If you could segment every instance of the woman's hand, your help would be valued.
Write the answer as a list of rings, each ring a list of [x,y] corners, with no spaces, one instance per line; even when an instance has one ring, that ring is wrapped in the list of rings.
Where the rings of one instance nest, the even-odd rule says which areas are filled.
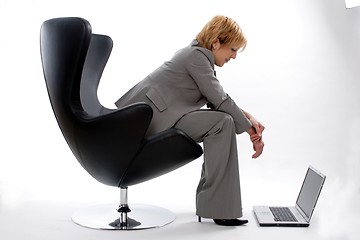
[[[256,158],[260,156],[262,154],[264,146],[264,142],[262,140],[262,134],[260,137],[257,133],[254,127],[252,127],[247,131],[250,136],[250,140],[252,141],[253,145],[253,149],[255,152],[252,156],[252,158]]]
[[[253,148],[255,152],[252,156],[253,159],[254,157],[254,159],[258,157],[262,154],[264,146],[264,143],[260,137],[260,140],[254,141],[253,144]]]
[[[252,124],[252,127],[248,130],[247,131],[250,136],[250,140],[251,140],[253,144],[253,148],[255,152],[252,156],[252,158],[256,158],[260,156],[262,154],[264,146],[264,142],[262,140],[262,132],[264,131],[265,127],[259,122],[250,114],[244,111],[244,113],[249,120]]]
[[[252,124],[252,126],[255,130],[257,134],[261,137],[262,135],[263,130],[264,132],[265,127],[259,122],[250,114],[244,111],[243,111],[245,115],[249,120]]]

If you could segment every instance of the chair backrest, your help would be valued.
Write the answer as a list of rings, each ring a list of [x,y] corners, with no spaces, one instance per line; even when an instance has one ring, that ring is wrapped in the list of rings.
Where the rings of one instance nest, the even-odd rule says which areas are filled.
[[[96,116],[106,114],[112,111],[112,110],[105,107],[100,103],[98,96],[98,88],[103,71],[106,65],[112,50],[113,42],[111,38],[105,35],[92,34],[89,48],[87,54],[83,70],[81,83],[80,94],[81,103],[85,111],[89,114]]]
[[[110,53],[112,43],[110,38],[93,34],[89,22],[81,18],[56,18],[45,21],[41,26],[40,39],[41,56],[45,80],[51,104],[58,124],[71,150],[84,169],[97,180],[107,185],[119,186],[122,178],[128,167],[138,153],[142,146],[143,139],[152,117],[152,108],[144,103],[133,104],[124,108],[111,110],[102,107],[97,98],[97,87],[103,70]],[[80,89],[88,87],[89,95],[83,94],[84,104],[82,104]],[[104,42],[106,47],[98,47],[98,43]],[[100,49],[106,50],[100,54]],[[95,56],[99,52],[99,59]],[[89,58],[87,56],[89,50]]]
[[[55,115],[61,129],[69,145],[74,147],[76,138],[74,135],[77,121],[75,112],[83,112],[80,97],[80,81],[82,74],[84,64],[91,38],[91,25],[86,20],[77,18],[61,18],[57,19],[51,19],[43,23],[41,29],[40,41],[42,64],[50,101]],[[76,148],[71,148],[76,156],[80,155]]]

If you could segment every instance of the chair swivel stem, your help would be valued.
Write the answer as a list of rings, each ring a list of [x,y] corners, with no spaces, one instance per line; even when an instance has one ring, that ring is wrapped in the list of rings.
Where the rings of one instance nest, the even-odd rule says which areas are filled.
[[[119,207],[117,211],[120,213],[126,213],[131,212],[131,210],[128,205],[128,193],[127,188],[120,188],[120,203]]]
[[[120,205],[127,205],[128,203],[128,189],[127,187],[125,188],[120,188]]]
[[[127,226],[127,213],[130,212],[131,212],[131,210],[128,205],[128,189],[127,187],[125,188],[120,188],[120,204],[118,209],[117,210],[120,214],[120,219],[119,217],[120,222],[120,226],[126,228]]]

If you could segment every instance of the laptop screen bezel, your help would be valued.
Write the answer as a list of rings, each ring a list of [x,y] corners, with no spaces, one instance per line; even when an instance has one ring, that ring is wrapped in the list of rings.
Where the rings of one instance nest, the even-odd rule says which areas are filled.
[[[312,216],[316,205],[326,178],[327,177],[312,166],[309,166],[308,168],[304,179],[300,190],[296,201],[296,208],[301,214],[307,222],[310,222],[310,220]],[[298,204],[300,196],[302,191],[307,177],[308,177],[309,171],[313,171],[316,174],[322,179],[320,187],[318,192],[313,206],[309,215],[309,216],[305,213],[299,204]]]

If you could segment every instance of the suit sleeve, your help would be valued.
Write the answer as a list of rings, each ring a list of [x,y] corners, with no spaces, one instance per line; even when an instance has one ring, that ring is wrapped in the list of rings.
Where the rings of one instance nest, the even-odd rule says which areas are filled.
[[[229,95],[225,93],[223,89],[215,75],[209,59],[204,53],[199,50],[192,51],[190,59],[187,64],[187,70],[190,76],[193,78],[202,94],[208,101],[214,110],[221,111],[229,114],[233,117],[235,124],[237,134],[242,133],[247,130],[252,126],[251,122],[247,119],[242,110],[240,109]]]

